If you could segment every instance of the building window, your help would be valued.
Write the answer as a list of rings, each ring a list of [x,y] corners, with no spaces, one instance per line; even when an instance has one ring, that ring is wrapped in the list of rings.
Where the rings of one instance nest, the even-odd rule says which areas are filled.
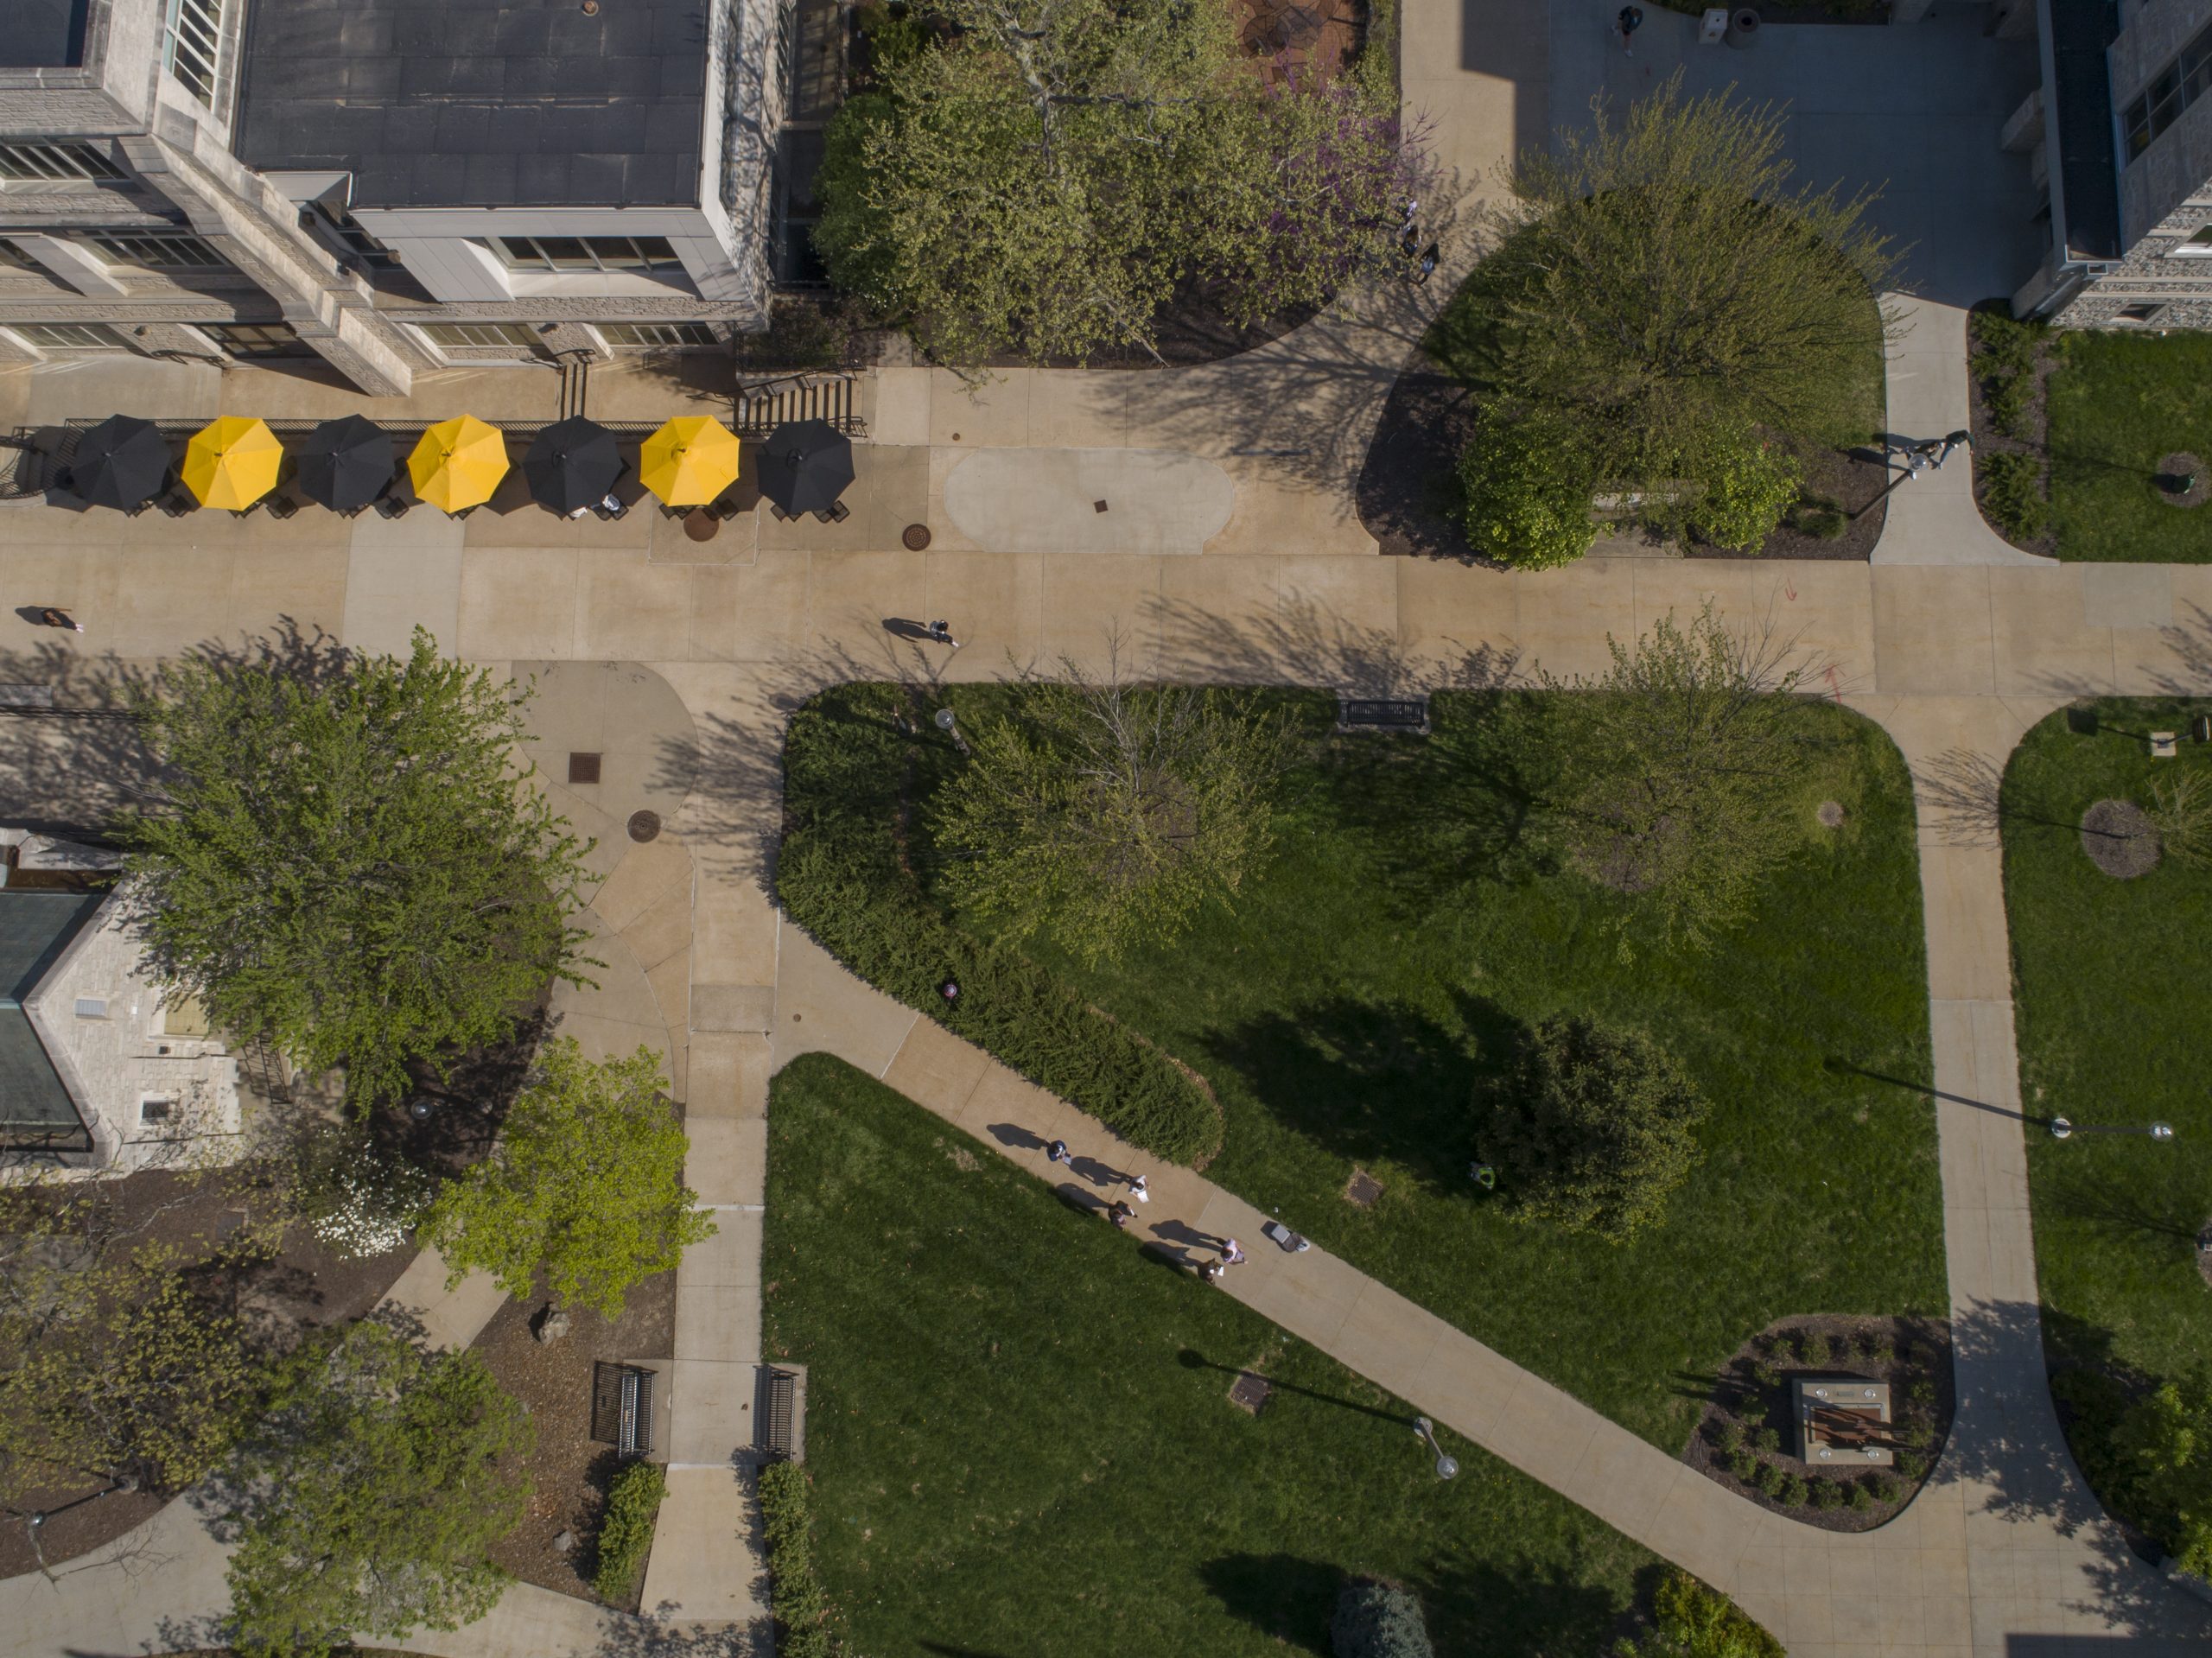
[[[207,1039],[212,1033],[208,1018],[204,1006],[196,995],[182,994],[163,1002],[159,1011],[160,1034],[179,1038]]]
[[[139,1102],[139,1121],[142,1125],[163,1123],[173,1118],[175,1102],[168,1097],[142,1097]]]
[[[495,322],[450,322],[415,324],[433,345],[447,347],[479,348],[515,348],[535,351],[537,340],[535,329],[527,324]]]
[[[211,244],[198,236],[185,234],[91,233],[84,238],[110,263],[137,266],[150,270],[223,268],[227,263]]]
[[[2186,240],[2168,250],[2169,257],[2212,257],[2212,224],[2208,224]]]
[[[130,347],[112,329],[100,324],[62,323],[49,324],[8,323],[8,329],[32,346],[48,349],[122,351]]]
[[[171,74],[205,106],[214,107],[223,16],[223,0],[168,0],[164,46],[165,60]]]
[[[42,144],[0,143],[0,181],[13,181],[91,180],[120,180],[125,174],[95,147],[80,142]]]
[[[2138,157],[2189,107],[2212,88],[2212,26],[2202,30],[2147,86],[2128,107],[2123,120],[2129,162]]]
[[[598,323],[592,325],[609,346],[619,349],[650,349],[675,350],[711,348],[722,344],[710,326],[700,322]]]
[[[195,325],[219,342],[232,357],[245,359],[292,358],[314,355],[313,351],[289,327],[279,324],[210,324]]]
[[[2140,324],[2147,324],[2156,320],[2164,308],[2164,304],[2153,302],[2142,302],[2122,306],[2116,314],[2116,320],[2124,322]]]
[[[509,269],[521,271],[566,273],[582,271],[639,270],[682,265],[669,238],[658,237],[497,237],[489,238],[491,248]]]
[[[77,1018],[88,1020],[105,1020],[108,1016],[108,1004],[103,998],[77,998],[74,1002],[74,1012]]]

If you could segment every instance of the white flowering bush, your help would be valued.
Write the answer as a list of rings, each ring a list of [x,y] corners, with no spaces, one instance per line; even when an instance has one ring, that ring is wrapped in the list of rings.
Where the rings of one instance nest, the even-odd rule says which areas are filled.
[[[385,1156],[366,1140],[351,1140],[316,1158],[304,1173],[301,1199],[302,1214],[321,1245],[345,1258],[361,1259],[383,1254],[405,1244],[435,1193],[435,1182],[426,1172],[398,1159]]]

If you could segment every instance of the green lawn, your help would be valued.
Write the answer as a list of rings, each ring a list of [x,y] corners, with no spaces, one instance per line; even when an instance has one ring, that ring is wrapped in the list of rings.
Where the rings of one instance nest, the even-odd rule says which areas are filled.
[[[1450,1484],[1436,1481],[1400,1403],[1227,1298],[1142,1256],[1132,1239],[1065,1207],[1046,1186],[855,1070],[812,1055],[782,1071],[772,1089],[764,1274],[769,1354],[809,1365],[806,1436],[821,1579],[849,1622],[852,1649],[876,1658],[1093,1658],[1093,1655],[1328,1653],[1328,1613],[1345,1573],[1381,1573],[1418,1586],[1439,1652],[1580,1657],[1605,1649],[1650,1555],[1572,1504],[1470,1445],[1446,1439],[1463,1471]],[[1228,1403],[1229,1369],[1262,1367],[1280,1388],[1257,1420]]]
[[[2212,1039],[2202,975],[2212,927],[2212,873],[2167,862],[2135,881],[2113,880],[2089,863],[2075,827],[2093,801],[2113,796],[2149,804],[2152,778],[2212,765],[2212,757],[2185,741],[2177,759],[2153,762],[2138,733],[2185,728],[2190,714],[2212,711],[2212,704],[2114,700],[2100,703],[2101,732],[2092,738],[2070,734],[2063,712],[2032,729],[2012,761],[2004,785],[2005,880],[2014,956],[2021,1077],[2027,1110],[2087,1123],[2171,1122],[2177,1138],[2163,1144],[2133,1136],[2077,1136],[2062,1144],[2037,1131],[2028,1140],[2035,1233],[2047,1345],[2052,1354],[2151,1378],[2172,1375],[2212,1354],[2212,1295],[2194,1266],[2194,1236],[2212,1215]]]
[[[2186,450],[2212,462],[2212,400],[2203,390],[2212,378],[2212,336],[2177,333],[2163,338],[2125,333],[2079,333],[2063,338],[2059,366],[2047,381],[2051,496],[2057,531],[2057,556],[2070,561],[2212,562],[2212,505],[2181,510],[2162,502],[2152,480],[2167,453]]]
[[[1836,745],[1802,804],[1804,844],[1750,924],[1725,935],[1708,957],[1679,957],[1640,936],[1634,963],[1623,963],[1605,926],[1621,901],[1554,867],[1541,835],[1548,701],[1534,693],[1440,696],[1429,739],[1329,736],[1332,702],[1293,697],[1313,738],[1313,759],[1294,776],[1274,863],[1230,914],[1211,914],[1189,938],[1094,972],[1038,941],[1035,953],[1081,992],[1205,1074],[1221,1097],[1228,1133],[1211,1178],[1671,1452],[1688,1437],[1705,1377],[1748,1336],[1777,1318],[1807,1313],[1940,1313],[1947,1304],[1929,1070],[1919,893],[1904,767],[1879,730],[1837,707],[1805,707]],[[1643,1026],[1682,1058],[1713,1101],[1703,1165],[1673,1199],[1667,1221],[1622,1245],[1510,1222],[1471,1182],[1476,1091],[1505,1064],[1525,1023],[1567,1009]],[[977,686],[949,693],[971,727],[1010,689]],[[1381,1180],[1384,1196],[1363,1212],[1341,1196],[1356,1166]],[[923,791],[958,757],[935,740],[918,749]],[[1819,830],[1812,810],[1828,794],[1851,808],[1843,831]],[[904,761],[885,754],[866,769],[895,777]],[[828,742],[858,727],[810,725]]]

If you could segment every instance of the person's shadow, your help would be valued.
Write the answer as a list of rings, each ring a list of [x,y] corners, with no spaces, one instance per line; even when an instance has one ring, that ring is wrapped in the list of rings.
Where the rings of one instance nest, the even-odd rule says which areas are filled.
[[[900,639],[915,642],[928,642],[932,637],[925,624],[902,618],[886,618],[880,624],[886,632]]]

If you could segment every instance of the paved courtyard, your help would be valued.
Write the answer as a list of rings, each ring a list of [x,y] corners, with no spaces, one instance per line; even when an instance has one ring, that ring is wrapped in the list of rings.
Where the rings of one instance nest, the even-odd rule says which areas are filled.
[[[1872,565],[1596,558],[1538,575],[1375,556],[1347,488],[1382,393],[1419,329],[1418,302],[1401,295],[1229,363],[1176,373],[1011,373],[974,392],[947,374],[888,370],[865,386],[867,511],[838,526],[739,520],[704,543],[646,509],[613,526],[486,511],[455,524],[423,508],[400,521],[69,517],[35,503],[0,507],[0,607],[68,606],[85,633],[0,632],[0,683],[54,684],[66,703],[176,652],[289,626],[390,650],[418,622],[473,661],[539,677],[538,759],[563,804],[602,838],[594,931],[615,968],[571,1016],[613,1046],[643,1039],[666,1054],[696,1146],[690,1173],[721,1229],[678,1273],[671,1488],[645,1590],[668,1632],[519,1588],[486,1623],[410,1645],[459,1655],[760,1649],[763,1587],[746,1483],[753,1368],[760,1360],[760,1233],[768,1077],[798,1051],[829,1048],[968,1128],[1006,1114],[1083,1145],[1098,1138],[1090,1122],[856,981],[782,923],[766,892],[786,713],[815,689],[858,676],[978,680],[1122,645],[1173,677],[1379,689],[1451,683],[1509,661],[1569,673],[1602,666],[1607,642],[1711,600],[1733,621],[1776,621],[1819,666],[1817,683],[1885,725],[1924,783],[1969,760],[1999,767],[2025,727],[2073,695],[2212,692],[2212,567],[2054,565],[2013,554],[1980,526],[1956,468],[1899,493]],[[1920,834],[1960,1412],[1937,1477],[1898,1521],[1863,1536],[1814,1531],[1753,1509],[1322,1252],[1262,1261],[1229,1286],[1256,1308],[1735,1596],[1802,1658],[2202,1652],[2212,1611],[2172,1590],[2128,1551],[2073,1471],[2044,1384],[1998,853],[1929,809]],[[1888,134],[1858,175],[1894,177],[1968,143],[1912,114],[1958,83],[1994,111],[2020,69],[1967,10],[1915,29],[1778,29],[1747,54],[1680,47],[1696,73],[1796,98],[1806,167],[1853,165],[1851,120]],[[1496,157],[1600,83],[1665,69],[1664,35],[1686,20],[1652,10],[1635,60],[1604,58],[1605,5],[1558,5],[1547,29],[1503,0],[1415,0],[1405,9],[1407,87],[1471,191]],[[158,1519],[161,1564],[89,1561],[60,1579],[0,1584],[0,1614],[24,1653],[168,1649],[221,1610],[220,1553],[177,1506]],[[1897,206],[1926,289],[1890,366],[1892,424],[1936,434],[1966,422],[1962,301],[1982,297],[1998,257],[1953,223],[1948,181]],[[104,365],[82,376],[0,375],[0,417],[36,423],[73,414],[272,412],[278,377],[155,365],[127,381]],[[0,775],[0,816],[39,820],[98,809],[105,778],[80,776],[88,721],[21,719]],[[490,417],[549,417],[553,377],[522,369],[421,389]],[[1157,1168],[1155,1211],[1219,1231],[1251,1220],[1197,1175]],[[490,1314],[480,1286],[432,1298],[423,1267],[402,1281],[461,1341]],[[592,413],[675,409],[683,388],[608,376]],[[280,389],[306,414],[359,405],[302,381]],[[603,753],[602,782],[570,788],[561,763],[579,749]],[[916,643],[899,623],[949,618],[958,649]],[[1835,81],[1876,91],[1810,98],[1833,48]],[[929,524],[929,551],[899,549],[898,526]],[[663,818],[658,837],[628,837],[638,809]],[[1887,79],[1895,54],[1936,67]]]

